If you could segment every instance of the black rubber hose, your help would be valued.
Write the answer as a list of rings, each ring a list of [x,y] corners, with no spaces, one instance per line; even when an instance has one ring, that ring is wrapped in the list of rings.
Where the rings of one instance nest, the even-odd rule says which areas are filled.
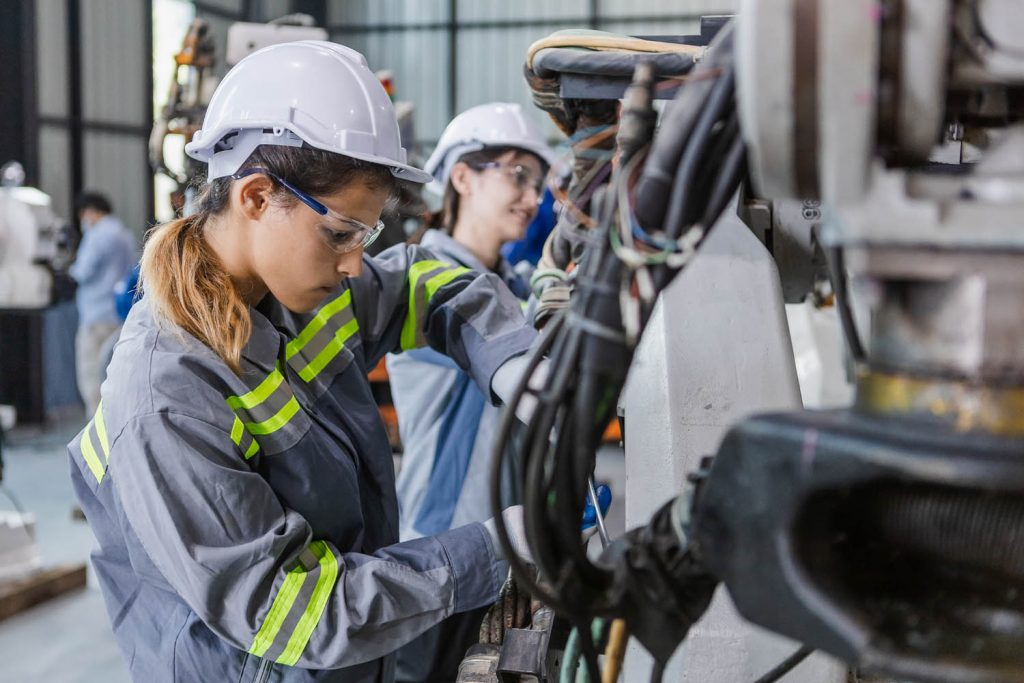
[[[676,168],[692,129],[715,82],[714,72],[721,67],[732,63],[733,26],[731,21],[718,32],[705,58],[692,72],[664,113],[649,156],[635,190],[636,215],[641,225],[653,229],[662,225]]]

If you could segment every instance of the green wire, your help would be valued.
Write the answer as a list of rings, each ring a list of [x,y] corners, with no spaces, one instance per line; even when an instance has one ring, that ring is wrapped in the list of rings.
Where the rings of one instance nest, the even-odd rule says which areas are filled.
[[[571,631],[567,641],[563,657],[563,665],[560,672],[559,683],[573,683],[575,677],[575,673],[578,668],[581,651],[580,649],[578,629],[574,627]]]
[[[560,672],[559,683],[591,683],[586,667],[579,667],[582,656],[578,629],[574,626],[567,640],[563,658],[563,665]],[[595,644],[599,643],[604,630],[605,621],[601,618],[597,618],[592,622],[591,629],[592,639]]]

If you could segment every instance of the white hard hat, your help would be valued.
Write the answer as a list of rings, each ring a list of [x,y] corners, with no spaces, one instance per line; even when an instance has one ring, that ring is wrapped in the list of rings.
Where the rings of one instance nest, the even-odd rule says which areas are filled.
[[[301,146],[304,142],[315,148],[386,166],[397,178],[419,183],[431,181],[430,175],[407,164],[392,103],[361,53],[344,46],[326,41],[300,41],[269,46],[246,57],[230,70],[217,87],[207,109],[202,128],[186,146],[186,154],[209,165],[208,180],[233,175],[259,145]]]
[[[442,134],[436,147],[424,166],[424,170],[432,175],[435,181],[431,188],[442,191],[453,167],[463,155],[489,147],[510,147],[519,148],[535,154],[550,166],[555,160],[555,155],[546,143],[541,131],[531,120],[526,117],[519,104],[498,102],[475,106],[461,113],[450,122]]]

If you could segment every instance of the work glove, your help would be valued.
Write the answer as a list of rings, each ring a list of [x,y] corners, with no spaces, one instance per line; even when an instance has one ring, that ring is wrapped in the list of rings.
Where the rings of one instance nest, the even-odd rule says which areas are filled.
[[[523,354],[509,359],[496,370],[491,381],[491,390],[503,404],[507,404],[514,392],[529,363],[529,354]],[[516,408],[516,416],[523,424],[528,423],[536,407],[536,399],[529,393],[524,393]],[[530,388],[539,391],[546,382],[549,370],[549,360],[544,357],[534,371],[529,384]]]
[[[608,595],[611,605],[606,616],[624,619],[632,635],[660,662],[665,663],[685,638],[690,628],[706,612],[719,581],[704,568],[689,541],[688,502],[681,497],[674,510],[675,501],[666,504],[655,514],[647,525],[630,531],[610,545],[598,562],[613,572],[612,586]]]
[[[585,499],[584,512],[582,526],[582,534],[583,542],[586,543],[598,532],[599,528],[597,521],[597,513],[589,495]],[[606,485],[600,483],[595,489],[600,507],[601,516],[605,517],[612,501],[612,493],[610,488]]]
[[[498,599],[490,608],[485,615],[481,624],[478,642],[499,645],[503,643],[505,634],[508,629],[524,629],[530,626],[532,614],[532,602],[530,594],[524,589],[520,588],[510,571],[508,578],[501,588]]]
[[[505,509],[502,513],[502,518],[506,527],[513,551],[518,558],[525,564],[532,565],[533,561],[527,538],[523,516],[523,508],[520,504]],[[495,519],[491,518],[483,523],[490,536],[495,553],[499,559],[506,560],[505,550],[499,539]]]
[[[537,300],[533,315],[533,325],[540,330],[554,314],[569,307],[572,287],[567,274],[562,269],[553,268],[541,270],[536,270],[531,280],[531,287]]]

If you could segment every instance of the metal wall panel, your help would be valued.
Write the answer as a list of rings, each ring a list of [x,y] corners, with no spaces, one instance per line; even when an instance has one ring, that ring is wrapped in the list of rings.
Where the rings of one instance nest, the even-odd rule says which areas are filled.
[[[197,6],[207,6],[219,10],[235,14],[240,14],[242,5],[244,0],[201,0],[201,2],[197,3]]]
[[[598,0],[601,18],[608,19],[615,17],[645,15],[651,15],[671,17],[679,17],[689,15],[705,15],[729,13],[733,13],[738,5],[738,0]]]
[[[292,13],[292,4],[291,0],[259,0],[256,4],[256,17],[261,21],[268,22],[286,15]]]
[[[85,162],[84,180],[86,188],[101,191],[110,197],[117,215],[124,221],[125,225],[140,237],[148,227],[149,214],[147,204],[149,190],[147,184],[151,185],[152,177],[148,172],[140,172],[147,168],[147,140],[111,133],[87,131],[84,138]]]
[[[618,22],[611,20],[601,25],[601,30],[635,36],[660,36],[683,35],[694,35],[700,33],[700,19],[691,19],[689,20],[656,20],[641,22],[634,21],[624,22]]]
[[[39,112],[45,116],[68,116],[67,47],[65,0],[36,0],[36,40],[37,88]]]
[[[458,85],[457,112],[479,104],[497,101],[515,102],[521,104],[526,112],[540,125],[550,139],[558,139],[561,135],[548,116],[534,106],[522,72],[527,50],[531,44],[557,30],[578,27],[578,23],[571,22],[542,28],[461,29],[457,34],[458,56]],[[487,55],[486,59],[474,58],[480,55]]]
[[[328,22],[331,27],[351,25],[413,24],[447,22],[449,18],[449,0],[328,0]]]
[[[572,19],[577,26],[585,25],[590,11],[590,0],[562,0],[555,2],[548,0],[519,0],[515,2],[493,2],[477,0],[457,0],[456,16],[460,22],[471,21],[519,20]]]
[[[396,99],[415,102],[416,108],[414,116],[416,135],[419,140],[435,140],[448,122],[449,80],[448,72],[449,36],[445,30],[418,30],[404,32],[336,34],[331,38],[364,54],[371,69],[377,71],[385,69],[392,71],[395,79]]]
[[[81,12],[83,99],[83,116],[88,121],[110,121],[136,124],[148,127],[146,101],[153,96],[146,90],[151,59],[145,24],[147,16],[143,0],[127,2],[120,0],[81,0]]]
[[[40,189],[51,196],[54,210],[57,215],[67,220],[72,219],[70,201],[71,170],[68,163],[70,155],[69,136],[67,129],[59,126],[41,125],[39,131]]]

